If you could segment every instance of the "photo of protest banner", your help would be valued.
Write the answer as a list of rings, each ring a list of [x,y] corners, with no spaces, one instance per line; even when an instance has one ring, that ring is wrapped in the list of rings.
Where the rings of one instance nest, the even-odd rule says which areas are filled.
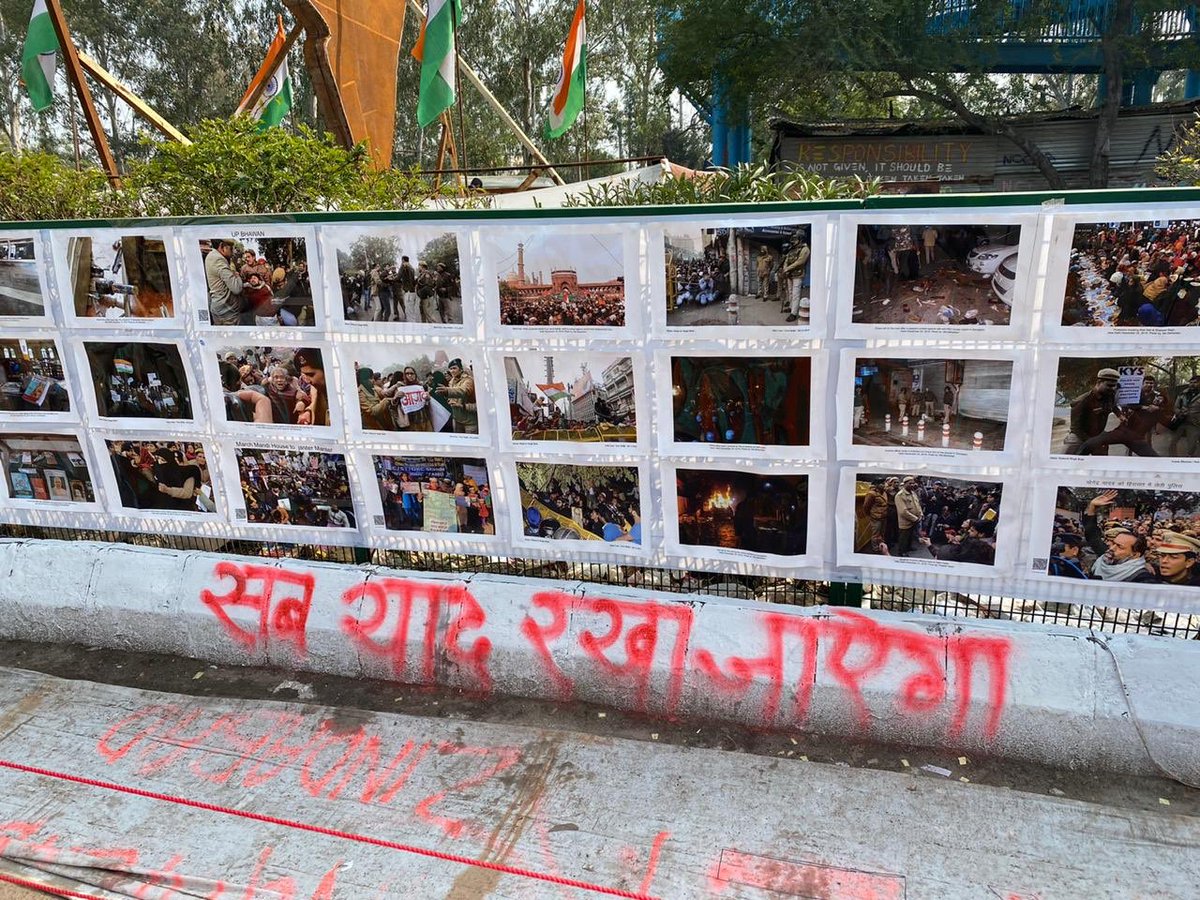
[[[1014,556],[1022,524],[1005,515],[1009,489],[1002,478],[972,478],[924,470],[914,473],[882,469],[846,469],[842,470],[837,512],[838,565],[977,575],[1005,573]]]
[[[156,436],[148,439],[127,439],[106,434],[96,436],[97,457],[100,461],[99,473],[105,486],[111,513],[144,518],[220,518],[221,512],[211,473],[213,455],[203,443],[181,437]]]
[[[7,505],[30,508],[60,508],[99,509],[93,477],[77,432],[52,433],[11,431],[0,428],[0,461],[4,474],[4,498]]]
[[[521,515],[512,519],[513,539],[518,545],[560,549],[572,548],[604,554],[645,554],[647,535],[643,534],[643,504],[642,485],[646,483],[645,473],[639,465],[620,465],[518,461],[512,465],[512,482],[519,490]]]
[[[618,353],[547,352],[506,354],[502,356],[502,376],[498,365],[496,376],[504,378],[504,390],[508,400],[507,415],[500,413],[504,447],[531,448],[545,443],[558,447],[574,444],[584,445],[589,452],[628,452],[631,447],[639,445],[639,424],[645,422],[642,399],[641,356]]]
[[[671,221],[662,228],[663,265],[653,276],[651,296],[665,307],[665,337],[738,337],[791,338],[801,334],[820,333],[824,328],[826,242],[824,217],[807,217],[801,220],[787,219],[757,220]]]
[[[337,344],[345,377],[344,391],[347,408],[359,410],[351,415],[351,429],[376,438],[383,436],[408,444],[486,444],[490,439],[488,382],[474,348],[468,346],[354,342],[346,341]]]
[[[837,396],[839,457],[852,459],[883,460],[900,458],[931,461],[976,460],[987,465],[1015,458],[1024,445],[1019,439],[1008,440],[1013,419],[1025,397],[1014,385],[1014,368],[1018,355],[1008,351],[975,352],[955,359],[946,355],[914,356],[914,349],[843,350]]]
[[[1062,588],[1064,599],[1097,604],[1095,592],[1098,587],[1111,596],[1123,588],[1135,593],[1153,585],[1166,592],[1175,587],[1193,596],[1200,587],[1200,475],[1124,475],[1110,473],[1092,476],[1064,473],[1061,477],[1040,480],[1036,490],[1029,548],[1032,574]]]
[[[813,435],[824,435],[824,401],[814,402],[812,398],[824,398],[824,358],[809,354],[777,353],[769,356],[750,351],[727,351],[718,355],[656,353],[656,387],[660,422],[658,432],[661,455],[751,457],[794,460],[816,458],[823,453],[823,446],[812,441]]]
[[[907,334],[941,338],[969,335],[992,340],[1023,337],[1031,304],[1029,285],[1037,218],[1031,215],[996,213],[947,220],[946,216],[905,213],[842,218],[839,260],[842,272],[854,272],[853,279],[842,279],[838,307],[838,336],[847,338]]]
[[[365,507],[373,535],[391,538],[396,546],[423,541],[496,543],[498,536],[491,468],[486,458],[448,455],[373,454],[364,451],[357,455],[364,486]]]
[[[287,432],[305,432],[318,437],[340,434],[342,425],[341,403],[333,384],[332,353],[329,345],[276,344],[272,346],[254,346],[207,340],[203,349],[210,404],[217,421],[227,423],[237,432],[264,431],[273,426]]]
[[[69,385],[59,344],[51,333],[31,333],[27,336],[8,335],[0,337],[0,362],[3,366],[3,381],[0,385],[0,421],[56,421],[77,419],[77,411],[73,407]]]
[[[88,372],[92,382],[92,391],[84,391],[91,415],[104,423],[139,429],[158,428],[169,422],[178,427],[193,427],[199,412],[198,395],[181,341],[85,341],[76,345],[81,371]]]
[[[694,467],[680,464],[663,466],[665,549],[669,555],[686,558],[690,566],[704,560],[793,568],[820,563],[822,558],[821,519],[813,514],[822,506],[824,474],[821,470]]]
[[[179,326],[177,303],[183,292],[176,287],[181,284],[171,229],[159,228],[132,232],[118,229],[97,229],[84,232],[51,231],[58,281],[64,294],[64,309],[72,326],[120,326],[173,328]]]
[[[352,331],[461,332],[464,320],[460,240],[457,230],[406,224],[348,225],[323,226],[321,236],[327,248],[326,274],[335,323]]]
[[[1052,464],[1096,470],[1177,471],[1182,467],[1200,470],[1200,356],[1163,353],[1140,356],[1123,356],[1116,352],[1081,355],[1047,353],[1040,359],[1043,372],[1057,372],[1055,380],[1045,379],[1042,387],[1034,436],[1035,448]]]
[[[299,534],[302,529],[344,534],[343,541],[356,539],[358,525],[346,455],[340,452],[331,452],[316,445],[298,445],[280,442],[254,442],[250,444],[239,442],[225,445],[223,470],[228,473],[233,524],[292,530]]]
[[[552,227],[515,223],[480,228],[485,252],[489,331],[506,338],[591,336],[618,339],[640,337],[641,316],[639,266],[640,229],[628,227],[556,225]]]
[[[319,295],[320,280],[315,265],[317,254],[309,251],[314,245],[312,229],[295,226],[248,226],[190,228],[183,232],[183,244],[189,256],[190,275],[195,297],[205,299],[195,305],[195,322],[202,328],[280,330],[315,329],[324,325],[323,310]]]
[[[0,231],[0,326],[52,324],[52,317],[48,305],[48,266],[43,267],[40,257],[40,242],[37,234]]]

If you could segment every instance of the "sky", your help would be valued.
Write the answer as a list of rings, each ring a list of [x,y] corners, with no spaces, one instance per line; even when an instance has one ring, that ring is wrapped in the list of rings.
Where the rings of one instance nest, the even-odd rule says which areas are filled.
[[[621,234],[561,234],[546,230],[529,229],[523,233],[515,229],[505,229],[504,234],[493,239],[497,250],[497,273],[501,278],[517,268],[517,243],[525,244],[525,267],[527,278],[540,271],[547,281],[552,270],[566,268],[575,270],[581,282],[602,282],[625,276],[623,242]]]

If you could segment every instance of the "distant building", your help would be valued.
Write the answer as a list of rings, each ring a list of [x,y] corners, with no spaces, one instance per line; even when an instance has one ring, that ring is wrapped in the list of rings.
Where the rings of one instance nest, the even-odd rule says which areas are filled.
[[[622,357],[604,369],[602,375],[604,386],[604,399],[612,416],[621,417],[634,413],[634,383],[632,358]]]
[[[1046,179],[1013,142],[1000,136],[985,134],[955,119],[913,121],[898,119],[863,120],[823,123],[800,123],[779,119],[771,123],[774,135],[770,162],[779,169],[801,169],[827,176],[878,177],[888,182],[921,182],[936,190],[969,192],[1048,191]],[[1159,184],[1153,172],[1156,158],[1173,145],[1178,128],[1194,119],[1200,100],[1122,108],[1111,138],[1110,188]],[[1065,179],[1068,188],[1087,188],[1098,109],[1072,109],[1011,117],[1008,122],[1047,153]]]
[[[594,381],[589,371],[585,368],[569,387],[569,417],[576,422],[591,423],[597,419],[595,408],[597,394]]]
[[[548,282],[541,272],[527,274],[525,270],[524,245],[518,244],[516,270],[501,277],[501,285],[518,300],[540,299],[548,296],[565,294],[600,299],[620,300],[624,293],[623,278],[616,278],[609,281],[592,283],[580,282],[576,270],[567,268],[552,270]]]

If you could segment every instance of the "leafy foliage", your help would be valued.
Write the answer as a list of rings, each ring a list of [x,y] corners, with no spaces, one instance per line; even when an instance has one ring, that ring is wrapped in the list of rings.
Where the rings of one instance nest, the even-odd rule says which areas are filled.
[[[664,205],[840,199],[860,199],[878,193],[879,183],[878,179],[866,180],[857,177],[846,179],[829,179],[807,172],[800,172],[776,175],[763,166],[743,165],[731,170],[725,169],[702,172],[693,178],[673,174],[661,181],[652,183],[628,181],[593,186],[582,192],[568,197],[564,205],[570,207],[596,207]]]
[[[122,215],[128,212],[126,196],[110,189],[107,177],[101,169],[88,167],[78,171],[54,154],[43,152],[17,154],[0,152],[0,221],[23,221],[56,219],[97,218]]]
[[[1171,183],[1185,185],[1200,185],[1200,115],[1195,120],[1179,130],[1174,143],[1167,151],[1158,157],[1155,172],[1162,179]]]

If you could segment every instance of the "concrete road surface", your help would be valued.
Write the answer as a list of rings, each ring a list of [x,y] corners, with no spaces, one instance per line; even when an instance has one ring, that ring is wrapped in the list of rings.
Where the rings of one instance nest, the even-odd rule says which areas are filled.
[[[125,896],[356,898],[814,897],[819,898],[1193,898],[1200,875],[1200,820],[1170,807],[1107,806],[959,781],[962,772],[891,772],[677,746],[559,730],[257,700],[206,699],[54,678],[26,671],[0,668],[0,861]]]

